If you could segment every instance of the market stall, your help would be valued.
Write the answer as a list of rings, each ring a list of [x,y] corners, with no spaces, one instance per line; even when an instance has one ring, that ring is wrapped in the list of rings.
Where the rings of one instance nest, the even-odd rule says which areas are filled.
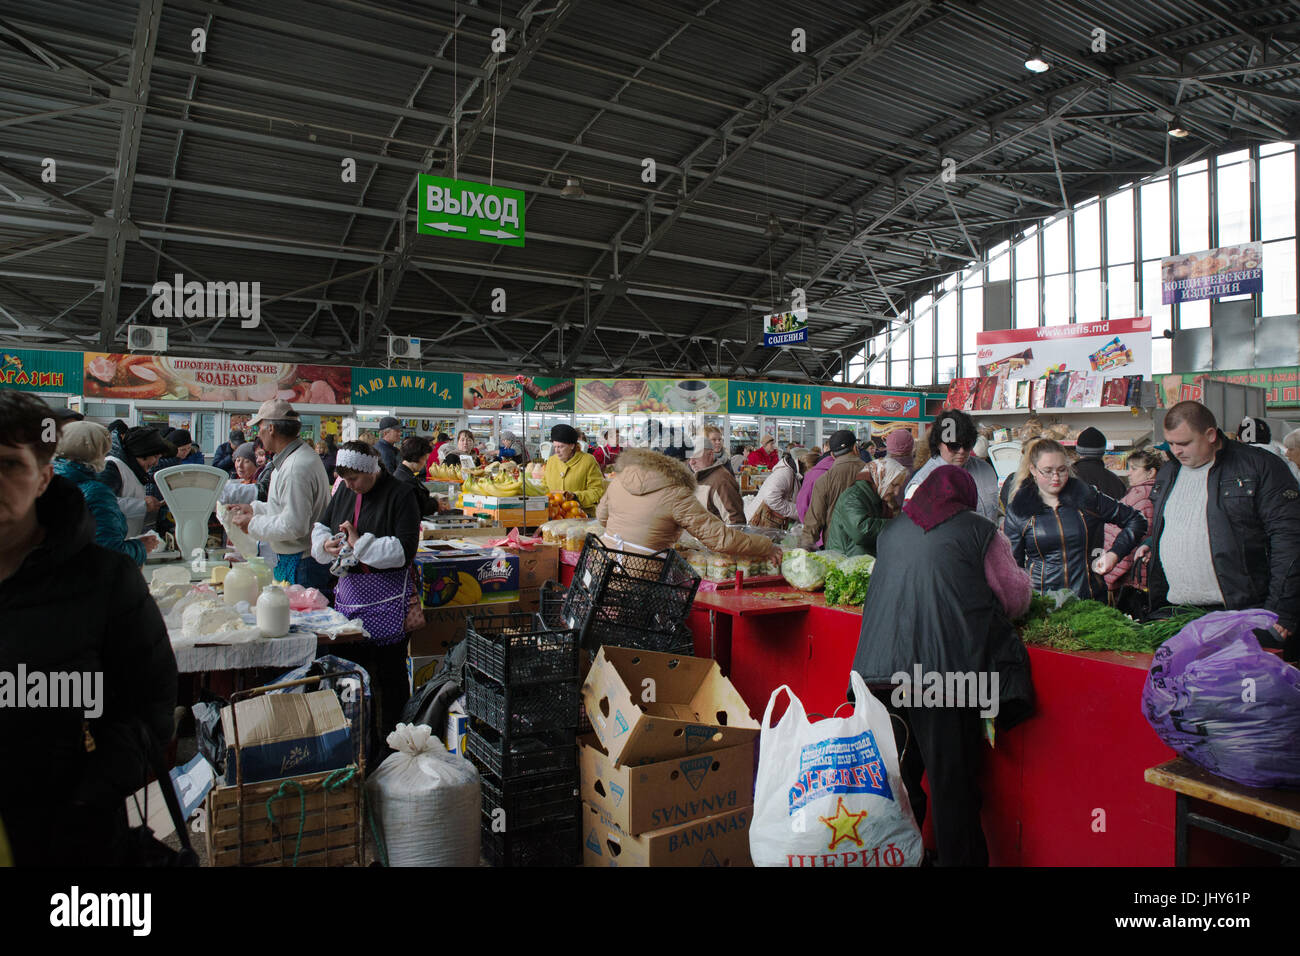
[[[1172,865],[1174,860],[1173,797],[1144,783],[1144,770],[1174,757],[1149,728],[1137,704],[1152,655],[1108,652],[1069,652],[1029,647],[1038,706],[1034,718],[996,737],[996,746],[985,755],[983,820],[992,865]],[[697,595],[690,621],[698,654],[716,657],[754,715],[761,715],[773,690],[787,683],[809,712],[830,716],[845,700],[849,673],[862,625],[860,609],[826,607],[823,595],[768,585],[733,593],[722,591]],[[1097,807],[1107,809],[1105,831],[1092,828]]]

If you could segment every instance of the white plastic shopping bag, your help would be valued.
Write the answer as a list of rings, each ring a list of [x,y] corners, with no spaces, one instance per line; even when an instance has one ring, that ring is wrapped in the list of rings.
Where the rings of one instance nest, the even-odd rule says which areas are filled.
[[[800,701],[785,684],[772,693],[763,718],[753,818],[750,831],[751,856],[755,866],[866,867],[918,866],[922,861],[923,845],[900,774],[892,726],[886,708],[870,694],[858,672],[850,672],[856,707],[851,716],[810,723]],[[776,727],[769,726],[776,701],[783,691],[789,696],[790,705]]]

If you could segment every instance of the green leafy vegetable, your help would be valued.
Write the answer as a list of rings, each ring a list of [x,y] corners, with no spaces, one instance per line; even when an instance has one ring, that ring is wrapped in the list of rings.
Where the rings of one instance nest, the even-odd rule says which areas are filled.
[[[826,573],[825,594],[827,604],[837,606],[862,605],[865,599],[875,561],[871,555],[861,555],[843,559]]]
[[[1179,613],[1167,620],[1143,625],[1103,603],[1093,600],[1073,600],[1054,612],[1049,606],[1055,603],[1048,598],[1036,606],[1031,603],[1031,609],[1023,619],[1022,636],[1026,643],[1066,650],[1105,650],[1150,652],[1206,612],[1193,608],[1179,608]],[[1049,605],[1046,616],[1036,616],[1045,605]]]

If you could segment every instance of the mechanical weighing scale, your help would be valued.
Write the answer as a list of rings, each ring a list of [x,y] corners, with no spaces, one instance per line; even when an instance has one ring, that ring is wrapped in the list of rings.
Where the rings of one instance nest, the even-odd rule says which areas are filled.
[[[171,512],[176,525],[175,538],[182,557],[187,560],[193,557],[197,548],[206,558],[206,545],[208,537],[208,520],[214,510],[226,482],[230,480],[230,475],[223,470],[208,465],[184,464],[162,469],[155,473],[154,480]]]

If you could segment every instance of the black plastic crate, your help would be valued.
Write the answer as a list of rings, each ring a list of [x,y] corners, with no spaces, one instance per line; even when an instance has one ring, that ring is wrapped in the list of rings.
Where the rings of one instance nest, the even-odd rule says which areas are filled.
[[[467,708],[470,714],[504,735],[531,734],[553,730],[575,730],[578,724],[580,693],[577,678],[513,686],[497,684],[470,666],[465,671]]]
[[[577,762],[576,734],[568,729],[520,737],[506,738],[482,722],[472,720],[467,737],[466,746],[468,754],[483,769],[509,782],[515,778],[564,771],[576,774]]]
[[[504,781],[487,772],[480,773],[483,815],[486,823],[498,820],[509,830],[572,819],[578,808],[578,780],[576,770],[570,770],[541,774]],[[498,811],[504,811],[503,817]]]
[[[493,867],[570,867],[580,865],[577,813],[573,813],[560,822],[522,830],[511,829],[504,832],[493,832],[486,819],[482,828],[482,856]]]
[[[539,608],[537,612],[547,627],[554,629],[564,629],[569,626],[563,621],[563,606],[568,589],[554,580],[543,583],[539,590]]]
[[[533,613],[510,613],[490,616],[471,616],[468,627],[467,664],[501,684],[516,684],[526,682],[578,677],[578,654],[576,630],[547,627],[540,615]]]
[[[635,555],[608,548],[593,535],[588,536],[572,582],[565,596],[560,616],[562,625],[577,629],[581,646],[591,652],[604,643],[658,650],[681,647],[680,633],[701,580],[677,553],[671,549],[651,555]]]
[[[570,596],[568,611],[576,621],[585,621],[583,649],[593,653],[602,645],[629,647],[666,653],[693,655],[693,637],[686,623],[672,615],[657,616],[640,613],[630,608],[597,605],[590,596],[579,592]]]

